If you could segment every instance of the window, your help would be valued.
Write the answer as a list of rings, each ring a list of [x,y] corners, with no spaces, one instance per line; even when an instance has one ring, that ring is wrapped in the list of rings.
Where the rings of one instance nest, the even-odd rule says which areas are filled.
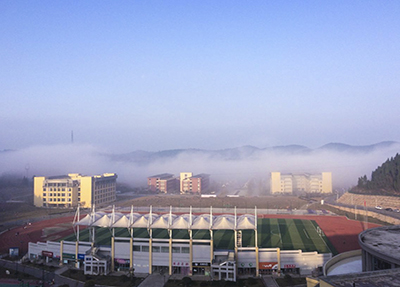
[[[142,252],[149,252],[149,246],[142,246]]]
[[[43,196],[46,196],[46,193],[43,193]]]
[[[68,198],[68,202],[71,202],[71,198]]]
[[[153,246],[152,249],[153,252],[155,252],[159,253],[160,251],[160,246]]]
[[[67,195],[70,197],[73,195],[70,193]]]
[[[180,247],[172,247],[172,253],[180,253]]]
[[[65,202],[65,198],[62,198],[62,202]]]
[[[65,193],[62,193],[62,196],[65,197]]]
[[[46,188],[43,188],[43,191],[46,191]]]
[[[43,198],[43,202],[47,201],[46,200],[46,198]]]
[[[140,252],[141,250],[140,246],[141,248],[141,246],[134,245],[133,248],[134,253],[136,250],[136,252]]]
[[[50,203],[52,200],[52,198],[49,198]]]
[[[169,247],[165,246],[162,246],[161,248],[161,252],[164,253],[169,253]]]
[[[182,253],[189,253],[189,247],[182,247]]]

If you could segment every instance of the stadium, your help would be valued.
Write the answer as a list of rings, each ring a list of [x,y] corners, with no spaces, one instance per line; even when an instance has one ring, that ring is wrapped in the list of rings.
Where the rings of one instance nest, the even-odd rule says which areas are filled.
[[[214,209],[210,207],[206,213],[204,208],[161,208],[154,210],[150,206],[147,211],[134,211],[132,206],[131,211],[99,211],[91,210],[87,215],[81,215],[78,209],[73,221],[74,232],[68,236],[44,242],[30,242],[27,256],[31,260],[43,259],[57,261],[61,264],[70,264],[83,269],[86,274],[106,274],[113,271],[122,271],[140,273],[150,273],[161,272],[166,274],[199,275],[208,275],[214,279],[235,281],[238,276],[255,276],[277,272],[308,275],[321,269],[324,264],[337,253],[357,248],[357,243],[349,239],[347,245],[341,241],[347,237],[336,236],[339,231],[348,236],[351,232],[360,233],[360,222],[352,221],[342,217],[323,214],[312,214],[308,211],[265,210],[231,209]]]

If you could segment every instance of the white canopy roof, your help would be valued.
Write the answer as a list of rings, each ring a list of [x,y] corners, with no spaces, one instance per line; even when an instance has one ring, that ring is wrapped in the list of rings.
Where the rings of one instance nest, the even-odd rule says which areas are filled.
[[[122,228],[149,228],[172,229],[185,229],[208,230],[211,228],[213,230],[231,230],[256,229],[255,216],[248,214],[237,216],[230,214],[212,216],[209,214],[194,215],[186,214],[181,215],[169,214],[164,214],[160,215],[152,213],[143,214],[135,213],[126,214],[118,213],[92,212],[74,224],[81,226],[94,226],[106,228],[113,228],[117,227]]]

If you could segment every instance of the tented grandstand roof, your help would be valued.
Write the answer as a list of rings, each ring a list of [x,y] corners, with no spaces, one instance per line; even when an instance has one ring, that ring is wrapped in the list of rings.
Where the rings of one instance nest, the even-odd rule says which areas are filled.
[[[199,215],[187,214],[176,215],[171,213],[161,214],[160,215],[152,213],[143,214],[135,213],[126,214],[118,213],[92,212],[80,220],[74,223],[75,225],[84,226],[110,228],[137,228],[172,229],[215,230],[233,230],[256,229],[255,216],[248,214],[237,216],[231,214],[217,215],[203,214]]]

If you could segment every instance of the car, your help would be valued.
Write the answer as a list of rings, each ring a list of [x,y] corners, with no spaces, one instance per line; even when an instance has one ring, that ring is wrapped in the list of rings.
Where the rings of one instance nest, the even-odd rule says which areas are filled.
[[[375,209],[380,210],[382,210],[382,207],[380,206],[375,206]]]
[[[393,209],[391,208],[387,208],[384,210],[389,211],[393,211]]]
[[[394,209],[395,212],[399,213],[400,211],[399,209]]]

